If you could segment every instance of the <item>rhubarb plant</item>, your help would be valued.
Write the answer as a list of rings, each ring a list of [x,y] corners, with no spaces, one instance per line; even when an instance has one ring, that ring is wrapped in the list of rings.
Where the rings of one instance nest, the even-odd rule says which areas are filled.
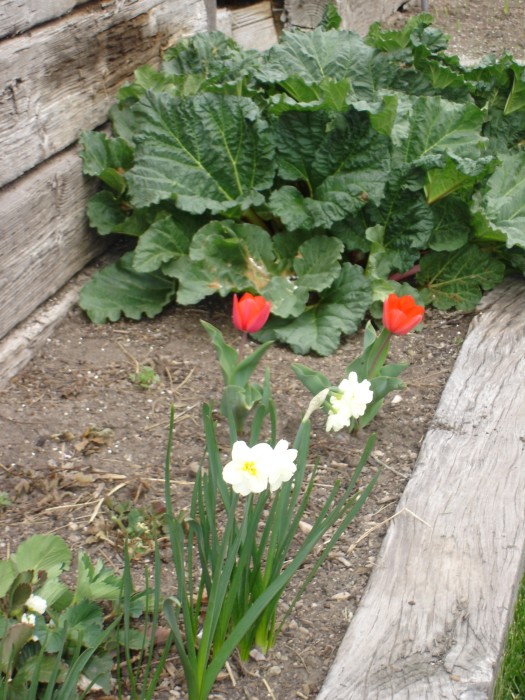
[[[329,354],[337,348],[342,335],[354,333],[368,312],[378,317],[384,300],[390,293],[411,294],[420,302],[443,309],[473,309],[484,292],[499,283],[507,272],[525,271],[525,151],[525,70],[508,55],[467,68],[446,52],[446,37],[432,25],[430,15],[420,14],[399,31],[384,30],[374,24],[366,37],[336,29],[334,19],[310,32],[284,32],[278,44],[265,51],[246,50],[218,31],[183,39],[165,52],[159,71],[145,65],[136,71],[134,82],[121,88],[111,112],[112,136],[98,130],[81,135],[84,172],[103,184],[88,204],[89,223],[102,235],[121,234],[132,244],[120,260],[97,273],[82,290],[80,304],[95,323],[157,315],[168,303],[196,304],[208,296],[247,292],[264,296],[271,304],[271,318],[258,337],[288,343],[295,352]]]

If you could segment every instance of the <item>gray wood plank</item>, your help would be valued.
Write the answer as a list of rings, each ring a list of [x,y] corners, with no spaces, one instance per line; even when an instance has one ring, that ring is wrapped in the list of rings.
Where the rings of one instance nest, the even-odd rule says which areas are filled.
[[[5,303],[0,304],[0,338],[26,317],[40,304],[50,297],[90,260],[105,248],[105,240],[88,229],[85,209],[87,200],[94,190],[93,183],[88,183],[81,173],[81,162],[74,147],[52,159],[12,185],[0,190],[0,208],[3,234],[0,257],[0,297]]]
[[[35,26],[54,19],[70,12],[73,8],[89,1],[90,0],[2,0],[0,7],[0,38],[20,33],[28,30]]]
[[[317,700],[438,700],[479,700],[490,696],[524,564],[525,540],[525,283],[520,280],[507,283],[487,295],[464,343],[420,453],[414,473],[399,504],[398,515],[390,525],[370,582]],[[402,511],[407,508],[428,524]]]
[[[269,0],[264,1],[244,7],[230,9],[231,19],[232,35],[239,45],[249,48],[264,50],[277,43],[278,39],[276,27],[274,22],[271,4]]]
[[[385,20],[396,11],[400,4],[400,0],[336,0],[335,4],[342,19],[342,28],[350,29],[363,35],[367,34],[369,26],[374,22]],[[311,29],[318,25],[322,18],[327,0],[284,0],[285,15],[286,19],[285,24],[286,28],[296,27]]]
[[[39,163],[54,155],[74,142],[82,130],[91,129],[104,122],[118,86],[131,78],[134,69],[144,63],[157,64],[163,49],[181,37],[208,28],[205,0],[136,0],[132,2],[90,3],[57,21],[26,34],[3,41],[0,46],[0,186],[12,181]]]

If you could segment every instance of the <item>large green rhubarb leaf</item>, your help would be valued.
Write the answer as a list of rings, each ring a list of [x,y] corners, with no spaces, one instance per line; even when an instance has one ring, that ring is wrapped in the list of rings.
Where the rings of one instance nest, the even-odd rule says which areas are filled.
[[[252,63],[258,61],[259,54],[254,51],[247,51],[243,49],[231,38],[220,32],[211,32],[207,33],[199,33],[193,36],[184,38],[164,52],[162,69],[164,74],[171,76],[180,76],[186,78],[190,76],[200,76],[202,81],[218,85],[230,82],[235,82],[248,73]]]
[[[360,267],[345,263],[337,279],[329,289],[322,293],[317,303],[306,308],[305,312],[290,322],[283,319],[271,319],[261,337],[265,339],[275,338],[290,345],[295,352],[305,354],[313,351],[321,355],[329,355],[337,349],[341,335],[354,333],[362,321],[371,301],[370,284]]]
[[[241,211],[263,202],[264,198],[260,193],[272,186],[275,169],[273,139],[254,102],[247,98],[224,95],[204,94],[182,99],[170,95],[147,92],[134,107],[141,129],[134,167],[126,174],[133,206],[145,206],[167,199],[174,199],[178,208],[191,213]]]
[[[153,272],[161,268],[164,264],[181,255],[188,253],[190,244],[190,238],[183,229],[173,219],[170,215],[164,215],[156,221],[139,237],[133,257],[133,268],[138,272]]]
[[[422,286],[421,295],[423,303],[428,304],[432,303],[436,308],[443,309],[455,308],[467,311],[474,309],[482,297],[482,291],[490,290],[502,281],[505,271],[504,263],[496,259],[474,245],[468,244],[454,253],[446,252],[431,252],[421,258],[420,271],[416,277],[418,284]]]
[[[427,169],[444,166],[450,157],[462,172],[472,170],[474,162],[478,160],[482,154],[486,140],[481,134],[484,117],[482,110],[470,103],[460,104],[434,96],[415,98],[407,111],[405,103],[398,113],[398,118],[392,132],[393,141],[399,148],[397,156],[398,162],[409,163]]]
[[[340,274],[341,268],[340,260],[344,247],[343,243],[335,237],[315,236],[302,244],[298,249],[294,258],[290,263],[287,272],[283,271],[281,275],[272,277],[263,290],[265,298],[272,302],[272,315],[282,317],[296,317],[303,312],[311,292],[321,292],[330,287]]]
[[[162,269],[164,273],[178,280],[177,302],[185,304],[194,304],[213,293],[219,293],[222,297],[233,291],[252,289],[259,291],[264,288],[273,274],[274,256],[270,234],[257,225],[239,223],[229,220],[211,222],[203,227],[193,236],[188,255],[184,255],[164,265]]]
[[[508,156],[501,156],[501,164],[495,171],[488,181],[486,191],[477,208],[486,226],[491,230],[502,235],[506,240],[507,247],[518,246],[525,249],[525,152],[519,152]]]
[[[283,179],[300,184],[286,185],[273,192],[270,198],[270,208],[288,230],[324,228],[329,230],[334,223],[358,211],[369,201],[378,205],[381,201],[388,176],[389,152],[387,139],[371,129],[368,116],[349,109],[346,115],[339,115],[335,120],[326,114],[307,112],[288,112],[280,116],[277,128],[277,151],[279,174]]]
[[[139,320],[143,314],[151,318],[159,314],[162,310],[175,296],[175,283],[160,273],[151,274],[140,273],[133,269],[133,253],[126,254],[116,263],[108,266],[95,274],[87,284],[81,289],[79,303],[94,323],[100,323],[119,320],[122,314],[131,319]]]
[[[382,268],[385,272],[388,266],[391,271],[405,272],[418,260],[421,250],[426,247],[432,235],[435,224],[435,216],[434,211],[426,202],[421,192],[413,192],[404,186],[403,180],[393,181],[387,188],[386,197],[380,208],[371,210],[370,215],[371,220],[374,225],[380,224],[384,229],[384,234],[382,239],[383,251],[388,260],[382,260]]]
[[[306,84],[315,85],[327,77],[336,81],[349,78],[353,92],[363,97],[375,98],[374,76],[371,71],[375,50],[365,44],[363,40],[355,33],[317,28],[311,32],[285,32],[279,44],[271,47],[266,53],[264,65],[256,72],[258,79],[272,83],[278,83],[287,91],[287,82],[290,78],[303,80]]]

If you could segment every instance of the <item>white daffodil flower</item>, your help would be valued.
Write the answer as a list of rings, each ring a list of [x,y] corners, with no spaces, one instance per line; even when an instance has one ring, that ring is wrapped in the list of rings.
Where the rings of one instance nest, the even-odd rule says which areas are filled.
[[[233,491],[243,496],[253,493],[260,493],[267,488],[270,468],[273,457],[273,450],[270,445],[262,442],[250,448],[244,441],[236,441],[232,447],[232,459],[223,469],[223,475],[224,481],[232,486]]]
[[[326,425],[326,431],[328,432],[332,430],[337,431],[349,426],[352,418],[356,419],[360,417],[365,413],[367,405],[373,400],[373,393],[370,388],[371,384],[368,380],[359,381],[356,372],[350,372],[348,378],[343,379],[339,385],[338,389],[330,399],[330,411]]]
[[[275,492],[285,482],[289,481],[295,473],[297,468],[295,462],[298,453],[296,449],[288,449],[289,442],[285,440],[280,440],[274,448],[268,478],[270,490]]]
[[[44,614],[47,608],[47,601],[42,597],[37,595],[31,594],[25,603],[27,609],[35,613],[42,615]]]

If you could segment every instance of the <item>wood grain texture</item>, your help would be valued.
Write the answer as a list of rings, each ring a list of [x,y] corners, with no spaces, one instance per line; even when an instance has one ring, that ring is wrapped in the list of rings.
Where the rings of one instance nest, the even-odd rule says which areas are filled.
[[[83,270],[65,285],[61,290],[26,319],[4,338],[0,340],[0,390],[6,387],[10,379],[16,375],[31,359],[62,321],[73,306],[78,300],[80,288],[90,277],[87,270]]]
[[[20,33],[28,30],[35,26],[59,17],[69,12],[74,8],[89,1],[90,0],[2,0],[0,7],[0,38]]]
[[[0,258],[0,298],[5,302],[0,305],[0,338],[25,318],[40,304],[51,296],[88,262],[105,248],[107,241],[88,229],[85,209],[87,200],[94,190],[93,183],[87,183],[81,172],[80,159],[74,147],[52,159],[23,178],[0,191],[0,206],[2,229],[5,233],[1,238],[2,250]]]
[[[465,341],[448,382],[410,480],[386,536],[371,580],[317,700],[480,700],[490,697],[524,562],[525,535],[525,283],[521,280],[508,282],[487,295]],[[408,509],[428,524],[423,523],[402,509]]]
[[[260,50],[264,50],[277,43],[278,37],[276,28],[273,17],[272,8],[270,0],[266,0],[246,7],[242,7],[230,10],[231,20],[232,35],[238,44],[246,48],[251,48]]]
[[[396,11],[400,4],[400,0],[336,0],[336,6],[342,19],[342,28],[350,29],[364,35],[368,32],[368,28],[373,22],[384,20]],[[327,0],[284,0],[286,22],[284,27],[289,28],[295,27],[311,29],[318,25],[322,18]]]
[[[206,29],[208,25],[204,0],[115,0],[80,7],[60,20],[23,35],[3,41],[0,45],[0,186],[12,181],[30,169],[72,144],[82,130],[91,129],[103,123],[118,87],[132,76],[134,69],[145,63],[157,64],[163,49],[182,36]]]

